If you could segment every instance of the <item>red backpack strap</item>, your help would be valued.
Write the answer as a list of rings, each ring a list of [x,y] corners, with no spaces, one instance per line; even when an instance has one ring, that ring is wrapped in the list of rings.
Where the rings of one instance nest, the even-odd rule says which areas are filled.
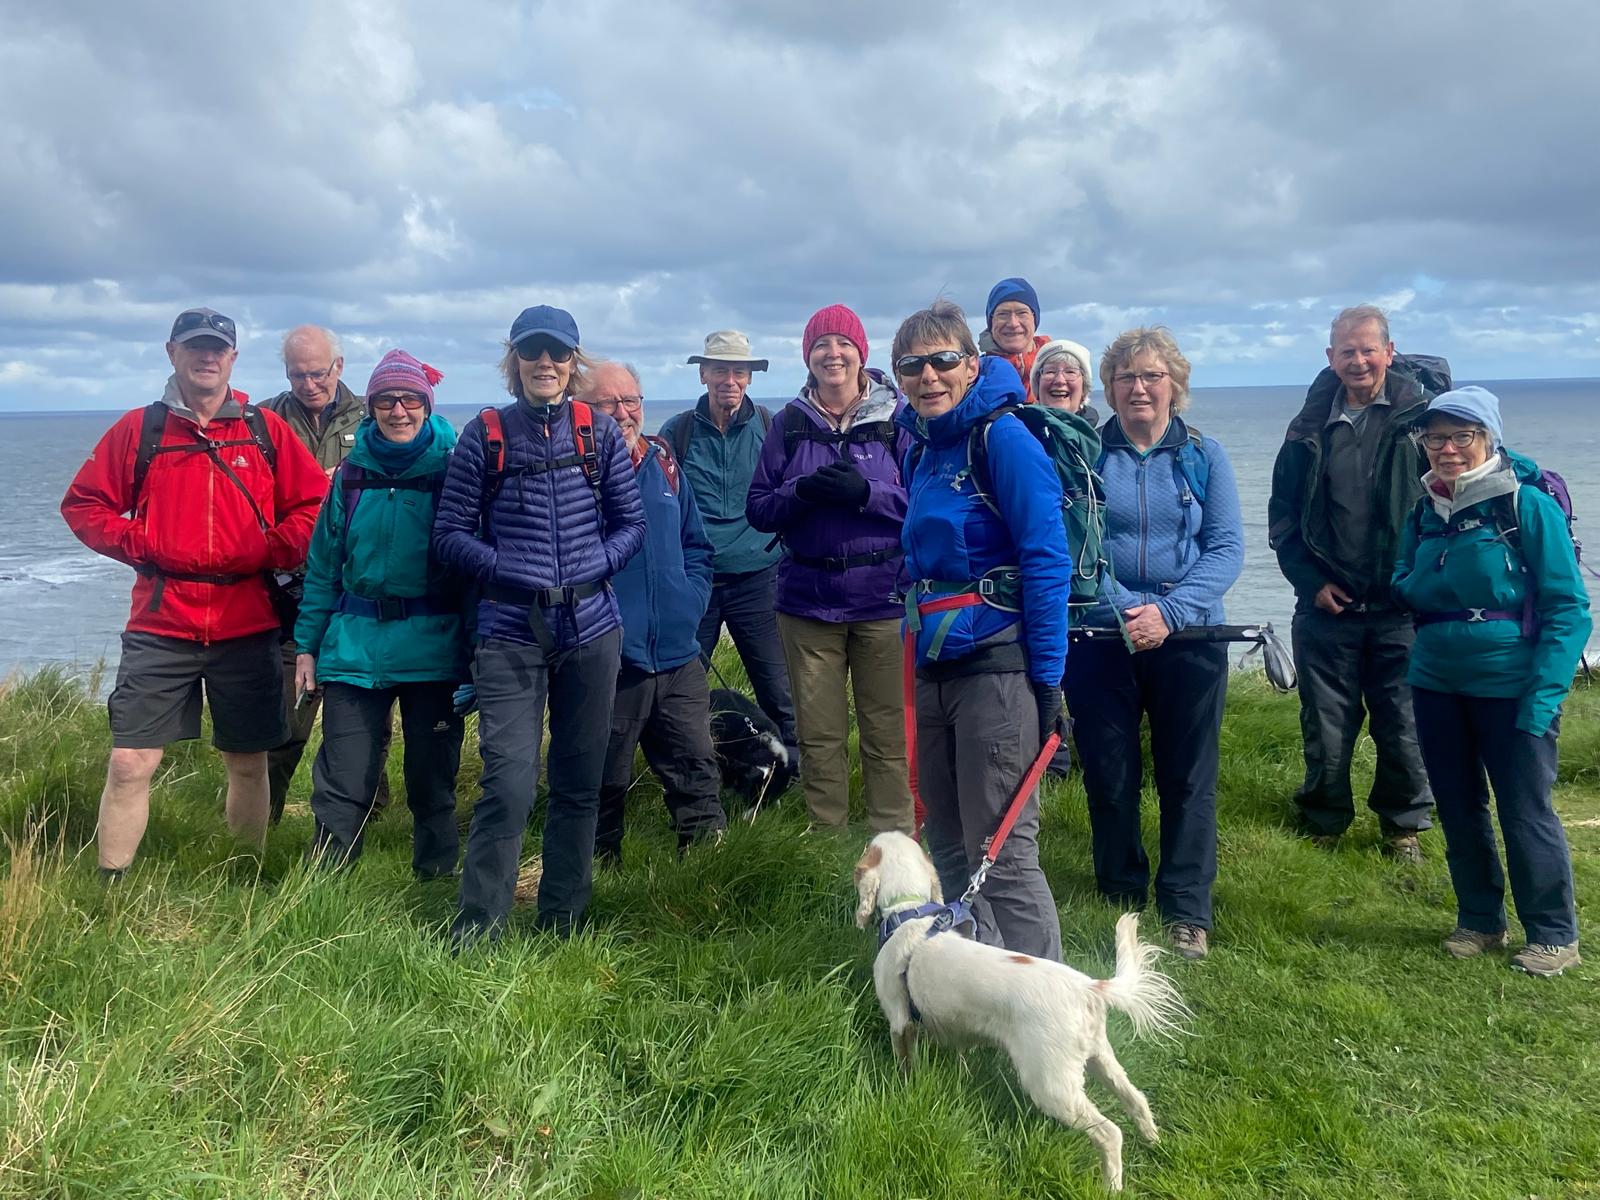
[[[575,452],[581,457],[581,466],[587,480],[595,494],[597,505],[600,500],[601,481],[598,455],[596,449],[592,409],[586,402],[574,400],[570,402],[572,413]]]
[[[654,435],[646,435],[644,440],[657,447],[661,466],[673,494],[678,495],[680,488],[680,474],[679,465],[672,447],[666,438]]]
[[[506,455],[506,445],[501,412],[495,407],[487,407],[480,410],[479,416],[483,429],[485,445],[485,469],[487,475],[500,476],[504,474]]]

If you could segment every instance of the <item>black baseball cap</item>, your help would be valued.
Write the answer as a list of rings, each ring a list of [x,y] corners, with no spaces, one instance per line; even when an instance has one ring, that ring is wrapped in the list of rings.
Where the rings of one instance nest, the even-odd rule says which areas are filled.
[[[200,337],[213,337],[222,340],[231,348],[237,348],[237,339],[235,323],[232,319],[208,308],[193,308],[181,312],[174,322],[169,340],[174,343],[182,343]]]

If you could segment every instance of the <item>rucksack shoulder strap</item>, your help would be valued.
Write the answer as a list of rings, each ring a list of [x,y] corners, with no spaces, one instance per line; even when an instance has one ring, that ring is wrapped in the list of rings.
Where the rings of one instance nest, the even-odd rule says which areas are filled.
[[[270,435],[264,414],[260,408],[246,402],[241,407],[241,417],[263,456],[269,469],[276,472],[276,447]]]
[[[151,462],[164,437],[167,417],[169,410],[167,405],[158,400],[148,405],[143,411],[132,482],[132,492],[136,503],[141,494]]]
[[[662,469],[673,495],[678,495],[680,488],[680,471],[678,462],[671,445],[667,439],[656,435],[645,435],[645,440],[657,448]]]
[[[756,413],[762,427],[763,439],[767,433],[769,433],[774,421],[773,413],[765,407],[759,404],[755,404]]]
[[[693,410],[686,413],[681,413],[669,419],[661,429],[661,438],[669,442],[677,459],[681,460],[687,457],[692,433],[692,422],[695,414]]]

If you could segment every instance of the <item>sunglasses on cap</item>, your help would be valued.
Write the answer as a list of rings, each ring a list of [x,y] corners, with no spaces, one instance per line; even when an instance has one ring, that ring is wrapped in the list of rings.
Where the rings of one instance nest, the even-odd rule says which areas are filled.
[[[172,328],[170,340],[176,340],[185,335],[203,328],[208,328],[217,332],[230,346],[236,344],[236,327],[232,319],[217,313],[192,310],[180,314]]]
[[[394,392],[371,397],[369,401],[371,407],[376,411],[389,411],[399,405],[408,411],[415,411],[424,407],[425,403],[424,397],[412,393]]]
[[[524,361],[533,362],[538,360],[542,354],[547,354],[553,363],[565,363],[571,360],[575,352],[573,348],[545,335],[537,335],[518,342],[515,347],[518,357]]]
[[[895,361],[894,367],[897,375],[907,377],[921,374],[925,365],[932,365],[936,371],[943,372],[953,369],[970,355],[949,349],[928,354],[903,356]]]

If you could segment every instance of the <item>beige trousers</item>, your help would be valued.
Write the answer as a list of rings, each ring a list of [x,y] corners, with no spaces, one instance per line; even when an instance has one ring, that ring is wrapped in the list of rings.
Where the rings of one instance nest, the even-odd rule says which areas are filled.
[[[915,827],[905,744],[901,623],[898,618],[842,623],[822,622],[779,612],[776,616],[793,695],[797,735],[800,747],[803,793],[811,819],[818,826],[844,827],[848,819],[849,785],[849,703],[846,693],[847,676],[854,698],[868,826],[874,833],[897,829],[910,835]]]

